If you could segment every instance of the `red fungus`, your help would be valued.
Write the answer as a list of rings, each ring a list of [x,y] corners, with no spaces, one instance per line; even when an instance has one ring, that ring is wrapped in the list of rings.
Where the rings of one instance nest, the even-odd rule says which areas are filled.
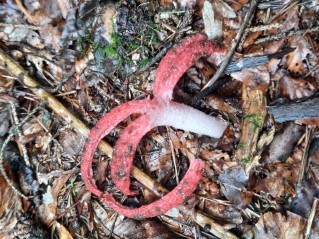
[[[188,106],[171,101],[174,88],[179,79],[194,62],[203,56],[222,51],[213,41],[206,41],[206,37],[200,34],[197,34],[188,38],[179,45],[170,50],[162,60],[157,71],[154,87],[154,99],[134,100],[123,104],[115,108],[101,119],[90,133],[89,140],[86,145],[81,168],[82,175],[89,190],[94,194],[102,198],[102,200],[118,212],[128,217],[138,219],[157,216],[166,212],[172,208],[181,204],[196,188],[201,178],[201,171],[205,164],[199,159],[191,160],[189,169],[179,184],[170,192],[160,199],[148,205],[142,206],[139,208],[129,208],[119,204],[109,193],[104,193],[97,188],[92,178],[93,174],[92,169],[92,158],[95,150],[101,139],[109,133],[122,121],[132,114],[137,113],[142,114],[122,131],[116,144],[111,162],[111,175],[115,184],[124,194],[131,195],[138,193],[130,190],[130,180],[129,176],[136,148],[143,136],[154,127],[164,125],[169,125],[184,130],[216,137],[220,137],[225,129],[227,124]]]

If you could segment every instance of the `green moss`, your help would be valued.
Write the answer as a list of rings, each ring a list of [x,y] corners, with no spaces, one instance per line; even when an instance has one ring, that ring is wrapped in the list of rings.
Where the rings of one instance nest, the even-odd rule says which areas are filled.
[[[248,156],[242,160],[242,162],[245,166],[246,165],[251,161]]]
[[[248,122],[254,125],[254,130],[256,130],[258,128],[262,127],[263,121],[263,120],[260,114],[247,114],[243,116],[242,120],[244,121],[245,119],[249,119],[249,121]]]
[[[152,59],[153,58],[146,58],[148,59],[143,59],[143,60],[139,62],[139,65],[142,67],[149,63]]]
[[[246,143],[247,142],[240,142],[242,143],[238,143],[237,148],[238,149],[243,149],[245,147]]]

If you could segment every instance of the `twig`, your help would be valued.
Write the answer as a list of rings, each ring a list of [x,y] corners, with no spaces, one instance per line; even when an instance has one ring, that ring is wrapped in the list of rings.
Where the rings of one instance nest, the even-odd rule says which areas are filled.
[[[275,24],[262,25],[254,27],[247,28],[246,32],[256,32],[269,30],[275,28],[279,28],[283,27],[283,25],[278,23],[273,23]]]
[[[5,170],[4,165],[3,153],[5,149],[6,146],[14,135],[15,134],[10,134],[3,143],[1,148],[0,151],[0,170],[4,178],[7,183],[11,188],[14,191],[19,195],[25,199],[28,199],[28,197],[21,192],[20,191],[14,184],[10,178],[8,176]]]
[[[269,30],[275,28],[281,28],[282,26],[282,24],[275,23],[275,24],[264,25],[253,27],[247,28],[243,35],[239,45],[238,46],[238,51],[242,51],[243,47],[243,45],[247,37],[248,33],[251,33],[264,31]]]
[[[109,233],[108,239],[112,239],[113,232],[115,227],[115,223],[116,223],[118,217],[118,213],[116,213],[115,217],[110,230],[110,235]]]
[[[254,156],[256,152],[259,133],[263,127],[266,117],[267,113],[266,106],[267,102],[266,99],[265,92],[259,89],[255,89],[258,87],[249,87],[249,84],[246,85],[244,80],[243,91],[242,95],[243,101],[242,105],[244,115],[243,118],[242,129],[242,133],[237,148],[235,155],[236,159],[246,164],[246,173],[248,174],[251,169],[255,166],[256,162]]]
[[[21,122],[17,124],[9,131],[10,133],[9,135],[3,143],[1,148],[0,151],[0,170],[3,176],[8,184],[17,194],[26,199],[28,199],[28,197],[19,191],[14,184],[11,179],[10,180],[5,170],[3,163],[4,163],[3,154],[4,150],[6,146],[9,142],[11,138],[16,134],[14,133],[18,131],[16,130],[25,123],[31,118],[33,114],[35,114],[38,109],[44,105],[41,103],[35,107]]]
[[[34,17],[26,10],[21,1],[22,0],[15,0],[15,1],[19,8],[26,16],[29,20],[30,22],[35,23],[36,21]]]
[[[11,58],[7,56],[0,50],[0,67],[3,67],[12,74],[16,76],[20,81],[22,83],[27,86],[55,112],[69,124],[80,133],[84,136],[88,137],[90,131],[83,122],[76,117],[63,105],[57,100],[51,94],[46,91],[32,78],[18,65]],[[208,224],[210,227],[209,231],[213,234],[221,238],[229,239],[233,238],[237,238],[235,235],[225,230],[224,227],[215,222],[214,220],[206,216],[200,212],[196,212],[194,218],[195,222],[204,228]],[[166,189],[156,182],[137,167],[133,166],[131,173],[133,177],[134,177],[140,182],[147,188],[151,190],[154,194],[162,196],[162,194],[167,192],[167,189]],[[99,149],[103,152],[111,158],[113,149],[109,144],[102,140],[99,145]]]
[[[71,70],[69,70],[68,74],[63,77],[61,81],[54,89],[50,90],[51,93],[56,93],[64,83],[68,81],[74,74],[76,71],[75,67],[72,67]]]
[[[314,136],[316,127],[314,126],[307,126],[306,128],[305,145],[303,153],[302,158],[301,166],[300,167],[297,181],[297,185],[301,185],[301,184],[303,181],[308,169],[308,167],[310,164],[310,159],[308,156],[309,148],[311,143]]]
[[[13,117],[14,124],[16,127],[15,126],[15,130],[18,136],[18,140],[20,144],[24,160],[27,166],[30,167],[31,164],[30,163],[26,147],[25,146],[21,141],[22,135],[19,127],[16,126],[19,124],[19,121],[17,115],[16,109],[13,102],[11,101],[10,100],[10,104]]]
[[[37,30],[41,30],[42,28],[42,27],[30,25],[24,24],[16,24],[6,23],[0,22],[0,26],[3,27],[21,28],[26,29]]]
[[[23,125],[38,111],[44,104],[44,102],[41,102],[35,106],[33,110],[29,113],[27,115],[22,121],[10,129],[9,133],[13,133],[14,134],[16,130],[17,127],[21,127]]]
[[[248,25],[255,11],[258,1],[259,0],[251,0],[250,2],[250,6],[242,24],[239,30],[238,31],[236,36],[232,43],[231,47],[225,58],[217,71],[214,75],[206,84],[203,88],[201,92],[195,97],[193,101],[193,105],[195,105],[204,97],[209,93],[209,88],[223,75],[224,71],[231,60],[232,57],[244,33],[244,32]]]
[[[314,201],[312,206],[311,211],[307,220],[307,224],[306,229],[304,234],[304,238],[307,239],[309,238],[311,231],[312,224],[315,216],[316,214],[318,204],[319,200],[318,198],[314,198]]]
[[[233,72],[240,71],[245,68],[254,68],[258,66],[267,64],[270,60],[274,58],[279,59],[283,57],[285,55],[295,50],[295,48],[288,48],[281,51],[272,54],[268,54],[260,56],[246,57],[237,61],[233,61],[229,63],[229,64],[225,70],[224,74],[229,74]],[[220,78],[218,81],[222,80]],[[214,85],[214,83],[212,87],[211,85],[211,89]]]
[[[156,56],[151,59],[152,60],[143,66],[144,67],[139,68],[137,72],[140,73],[145,71],[149,68],[156,62],[163,57],[172,46],[172,43],[171,42],[166,45],[165,45],[163,49],[158,52]]]
[[[177,167],[175,154],[174,149],[174,147],[171,139],[170,136],[169,132],[170,132],[168,125],[166,128],[167,129],[167,133],[169,138],[172,155],[174,168],[175,171],[176,183],[179,184],[179,180],[178,171]]]
[[[303,78],[305,79],[306,78],[311,74],[316,71],[319,67],[319,64],[318,64],[310,70],[309,71]]]
[[[287,32],[274,35],[273,35],[256,40],[254,44],[258,44],[263,43],[269,41],[282,39],[280,38],[283,38],[298,35],[303,35],[309,33],[315,32],[319,32],[319,26],[316,27],[307,29],[298,30],[294,31],[289,31]]]

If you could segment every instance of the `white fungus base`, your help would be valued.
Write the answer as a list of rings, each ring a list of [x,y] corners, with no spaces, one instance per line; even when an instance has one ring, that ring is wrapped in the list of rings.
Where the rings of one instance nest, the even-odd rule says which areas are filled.
[[[174,102],[170,102],[170,103],[164,106],[159,113],[153,114],[152,123],[156,126],[161,126],[168,125],[186,131],[194,132],[195,133],[205,135],[216,138],[220,138],[227,126],[227,122],[217,119],[214,117],[207,115],[202,112],[191,107],[186,105]]]

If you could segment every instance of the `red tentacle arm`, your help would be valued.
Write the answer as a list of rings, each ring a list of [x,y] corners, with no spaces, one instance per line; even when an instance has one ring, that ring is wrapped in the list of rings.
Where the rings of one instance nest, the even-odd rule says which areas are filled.
[[[111,171],[111,175],[114,182],[117,188],[121,190],[124,194],[129,195],[135,195],[139,192],[130,190],[130,172],[133,164],[133,160],[135,152],[139,143],[145,134],[155,127],[155,125],[152,125],[150,119],[151,119],[150,115],[154,112],[151,109],[147,114],[143,115],[136,119],[122,131],[117,142],[116,143],[112,159],[110,163]]]
[[[168,52],[159,65],[156,75],[154,86],[154,96],[166,100],[171,100],[174,88],[177,83],[182,76],[186,71],[189,68],[200,58],[211,54],[217,52],[224,52],[223,48],[218,45],[216,41],[203,41],[207,38],[199,33],[194,36],[189,38],[178,46],[172,50]]]
[[[163,197],[156,201],[150,204],[142,206],[138,208],[129,208],[122,205],[115,201],[115,200],[111,195],[107,193],[104,195],[102,200],[110,206],[117,212],[126,216],[130,218],[134,218],[140,220],[144,218],[153,217],[160,215],[165,213],[171,209],[185,202],[188,196],[192,194],[195,190],[202,177],[202,170],[204,169],[205,163],[199,159],[192,159],[188,170],[178,185],[171,191]]]
[[[128,118],[131,114],[138,113],[145,113],[149,108],[150,104],[150,99],[143,99],[145,100],[134,101],[130,101],[123,104],[115,108],[108,113],[102,118],[98,122],[94,128],[91,131],[88,137],[88,140],[85,146],[85,150],[83,154],[82,159],[81,170],[82,176],[89,190],[96,195],[102,194],[96,187],[93,178],[92,164],[92,160],[94,152],[93,148],[95,149],[102,138],[109,134],[119,123]]]

